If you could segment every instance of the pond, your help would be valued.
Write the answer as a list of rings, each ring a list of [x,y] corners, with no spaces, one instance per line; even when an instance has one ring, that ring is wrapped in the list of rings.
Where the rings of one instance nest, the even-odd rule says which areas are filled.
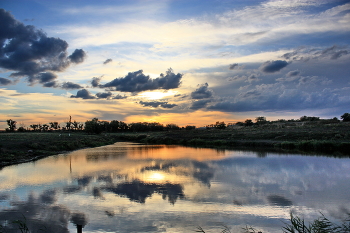
[[[228,150],[162,145],[148,145],[120,142],[113,145],[76,151],[46,158],[35,162],[6,167],[0,170],[0,224],[9,232],[17,232],[19,228],[13,229],[12,220],[21,220],[33,232],[77,232],[76,224],[84,225],[83,232],[195,232],[200,226],[207,232],[222,232],[225,225],[233,232],[243,232],[242,227],[251,226],[263,232],[282,232],[281,228],[288,220],[291,210],[308,220],[319,217],[321,213],[335,221],[346,217],[350,210],[350,159],[260,152]]]

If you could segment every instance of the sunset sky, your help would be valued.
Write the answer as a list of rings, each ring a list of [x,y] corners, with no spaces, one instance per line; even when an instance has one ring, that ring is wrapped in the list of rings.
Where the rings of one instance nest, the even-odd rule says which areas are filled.
[[[181,126],[190,125],[203,126],[220,121],[228,123],[264,116],[269,120],[300,118],[304,115],[325,118],[339,117],[346,112],[350,112],[350,2],[339,0],[276,0],[266,1],[244,0],[87,0],[81,1],[51,0],[0,0],[0,129],[6,128],[6,119],[12,119],[28,127],[32,123],[66,122],[71,115],[73,120],[84,122],[96,117],[102,120],[120,120],[126,122],[159,122],[164,124],[175,123]]]

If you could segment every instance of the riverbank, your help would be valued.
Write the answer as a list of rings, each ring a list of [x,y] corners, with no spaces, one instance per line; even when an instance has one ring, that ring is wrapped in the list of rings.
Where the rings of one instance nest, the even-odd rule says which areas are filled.
[[[339,157],[350,156],[350,123],[346,122],[342,122],[333,124],[324,124],[317,122],[308,122],[302,126],[285,124],[281,125],[265,125],[246,127],[239,127],[223,129],[202,129],[183,131],[168,131],[148,133],[144,135],[139,134],[131,135],[123,134],[123,140],[135,141],[143,143],[160,144],[175,144],[188,146],[245,149],[276,151],[296,153],[301,153],[324,154]]]
[[[276,151],[321,154],[325,154],[340,157],[350,155],[350,123],[346,122],[342,122],[333,124],[310,123],[301,126],[284,124],[282,125],[263,125],[247,127],[238,127],[223,129],[209,129],[181,130],[154,132],[112,133],[93,135],[87,134],[83,132],[73,132],[69,133],[53,132],[4,132],[0,133],[0,167],[36,160],[48,156],[74,150],[90,147],[96,147],[111,144],[120,141],[129,141],[153,144],[173,144],[200,147],[232,148],[241,149],[261,149],[269,151]]]
[[[83,132],[73,132],[69,133],[53,132],[18,132],[4,133],[0,133],[0,168],[6,166],[26,162],[33,161],[52,155],[89,147],[96,147],[116,143],[119,139],[118,135],[90,135]]]

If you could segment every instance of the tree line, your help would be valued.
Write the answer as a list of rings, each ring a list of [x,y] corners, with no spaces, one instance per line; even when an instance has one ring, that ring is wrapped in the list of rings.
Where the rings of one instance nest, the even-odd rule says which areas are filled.
[[[21,126],[17,128],[17,121],[11,120],[13,119],[8,119],[7,122],[8,128],[6,128],[6,131],[11,131],[11,132],[16,130],[20,132],[29,131],[36,131],[41,132],[57,130],[63,130],[63,131],[67,130],[71,131],[72,130],[83,130],[84,128],[84,124],[76,121],[72,121],[71,115],[69,119],[66,123],[65,121],[65,126],[61,126],[59,122],[55,121],[47,124],[39,124],[41,123],[35,124],[31,124],[29,128],[26,128],[22,123]]]
[[[25,128],[23,125],[17,128],[17,121],[10,119],[7,120],[8,129],[5,130],[10,132],[17,131],[21,132],[28,131],[36,131],[40,132],[51,131],[84,131],[88,133],[93,133],[98,134],[104,132],[109,132],[113,133],[118,132],[142,132],[153,131],[176,130],[192,130],[196,129],[196,126],[188,125],[184,127],[180,127],[176,124],[168,124],[164,125],[157,122],[136,122],[128,124],[122,121],[115,120],[109,121],[99,120],[98,118],[94,118],[83,123],[75,121],[72,121],[72,117],[70,116],[68,121],[66,121],[63,127],[56,121],[45,124],[34,124],[30,125],[30,128]],[[291,120],[280,119],[276,121],[269,121],[263,116],[255,117],[255,122],[251,119],[247,119],[243,122],[229,123],[227,124],[222,121],[218,121],[214,124],[207,125],[202,128],[211,129],[223,129],[234,126],[243,126],[247,127],[255,125],[261,125],[275,123],[298,122],[308,122],[323,121],[327,123],[336,123],[341,121],[335,117],[331,119],[321,119],[318,117],[303,116],[298,119],[289,119]],[[343,122],[350,122],[350,113],[345,113],[340,117]]]

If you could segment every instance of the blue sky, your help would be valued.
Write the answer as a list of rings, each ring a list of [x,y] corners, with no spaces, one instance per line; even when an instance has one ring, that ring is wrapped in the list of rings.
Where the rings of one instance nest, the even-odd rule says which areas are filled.
[[[350,111],[350,50],[349,46],[350,30],[350,1],[314,1],[310,0],[292,1],[240,1],[220,0],[114,1],[53,1],[33,0],[19,1],[0,0],[1,16],[0,27],[1,32],[0,75],[1,127],[6,128],[6,119],[13,119],[27,126],[32,123],[65,122],[71,114],[73,119],[83,122],[94,117],[104,120],[121,120],[128,123],[142,121],[202,126],[220,121],[232,123],[265,115],[268,120],[298,118],[304,115],[326,118],[340,117],[343,113]]]

